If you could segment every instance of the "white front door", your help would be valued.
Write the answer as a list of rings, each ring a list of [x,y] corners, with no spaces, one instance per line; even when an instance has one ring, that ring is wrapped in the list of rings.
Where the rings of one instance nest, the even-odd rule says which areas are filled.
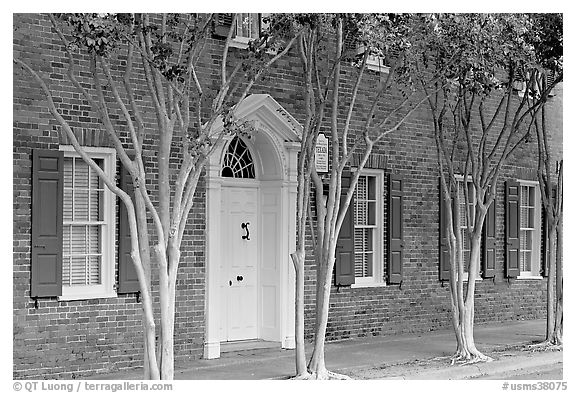
[[[258,274],[258,188],[252,187],[222,187],[221,218],[222,231],[221,238],[220,287],[222,303],[221,314],[221,341],[228,341],[254,339],[258,337],[258,304],[257,300]]]

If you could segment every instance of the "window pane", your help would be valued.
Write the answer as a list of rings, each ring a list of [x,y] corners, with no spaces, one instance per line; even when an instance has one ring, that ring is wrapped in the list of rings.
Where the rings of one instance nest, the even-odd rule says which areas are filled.
[[[76,158],[74,164],[74,188],[88,188],[89,181],[88,177],[89,169],[88,165],[80,158]]]
[[[101,283],[100,274],[100,262],[101,256],[89,256],[87,262],[87,267],[88,271],[86,272],[87,280],[88,284],[96,285]]]
[[[373,265],[373,253],[368,253],[364,255],[366,260],[364,272],[364,277],[372,277],[373,275],[372,267]]]
[[[70,286],[70,259],[69,257],[65,257],[63,261],[62,276],[62,285],[65,286]]]
[[[71,228],[70,253],[73,254],[84,254],[87,252],[86,237],[86,226],[72,226]]]
[[[370,225],[376,225],[376,202],[374,201],[369,201],[371,202],[367,202],[368,206],[368,219],[367,224]]]
[[[97,253],[101,253],[100,242],[100,237],[101,227],[98,225],[87,226],[87,252],[91,254]]]
[[[88,284],[86,276],[86,257],[74,257],[74,256],[70,258],[70,285],[74,286],[75,285],[84,285]]]
[[[376,177],[374,176],[369,176],[368,179],[368,199],[372,201],[375,201],[376,199]]]
[[[74,204],[73,208],[74,220],[79,220],[83,221],[88,220],[89,207],[88,196],[88,189],[80,189],[76,188],[74,194]]]
[[[64,187],[66,188],[70,188],[72,187],[73,169],[73,159],[68,157],[64,159]]]
[[[97,174],[91,167],[90,169],[90,180],[89,178],[90,188],[93,190],[98,189],[102,189],[104,188],[104,184],[103,182]],[[103,160],[101,159],[94,159],[95,163],[102,169],[103,169]]]
[[[534,228],[534,223],[535,209],[532,207],[528,209],[528,228]]]
[[[367,188],[368,186],[367,181],[367,177],[365,176],[360,176],[357,183],[356,190],[356,198],[359,200],[366,200],[367,198],[368,193]]]
[[[374,248],[373,235],[374,230],[371,228],[356,228],[354,234],[355,269],[355,277],[368,277],[372,276],[373,266],[373,252]]]
[[[366,263],[366,254],[362,253],[355,253],[355,277],[364,277],[364,267]]]
[[[70,246],[70,239],[71,227],[67,225],[63,225],[63,255],[68,255],[71,253]]]
[[[103,191],[99,190],[94,191],[90,190],[90,202],[89,221],[103,221],[103,215],[102,217],[103,210],[101,206],[103,201]]]
[[[73,195],[72,189],[66,188],[64,188],[63,212],[63,217],[64,221],[71,221],[73,218],[72,209],[73,211],[72,202],[72,193]]]
[[[366,225],[368,222],[367,218],[368,214],[367,209],[368,211],[368,203],[365,201],[361,200],[357,200],[355,204],[355,210],[354,214],[355,220],[356,225]]]

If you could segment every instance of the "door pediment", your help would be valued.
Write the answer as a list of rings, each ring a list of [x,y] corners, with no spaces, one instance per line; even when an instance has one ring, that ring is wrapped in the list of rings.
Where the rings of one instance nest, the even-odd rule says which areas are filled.
[[[237,120],[246,121],[256,121],[256,129],[263,129],[275,135],[274,136],[285,142],[299,142],[302,134],[302,127],[298,121],[272,97],[268,94],[252,94],[244,99],[241,103],[237,104],[234,109],[234,115]],[[215,122],[212,128],[211,135],[216,136],[222,131],[223,127],[222,117],[219,117]]]

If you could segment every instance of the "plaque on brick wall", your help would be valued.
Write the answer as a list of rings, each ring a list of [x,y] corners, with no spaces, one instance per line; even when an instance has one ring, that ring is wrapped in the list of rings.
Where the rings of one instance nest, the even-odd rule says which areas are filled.
[[[315,149],[315,163],[316,171],[320,173],[324,173],[328,172],[328,140],[324,134],[320,133],[318,136]]]

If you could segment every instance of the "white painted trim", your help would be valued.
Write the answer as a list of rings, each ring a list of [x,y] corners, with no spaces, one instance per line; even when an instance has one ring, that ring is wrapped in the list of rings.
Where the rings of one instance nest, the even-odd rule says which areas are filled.
[[[517,276],[516,279],[523,280],[542,280],[543,278],[543,277],[539,275],[540,276],[536,276],[530,275],[532,276],[527,276],[519,275],[521,276]]]
[[[104,204],[105,224],[102,225],[102,258],[101,275],[102,283],[97,285],[68,287],[64,285],[62,287],[62,295],[58,297],[58,301],[64,301],[103,298],[110,298],[118,296],[115,290],[115,266],[116,202],[116,197],[109,188],[105,185],[103,194],[104,200]],[[104,171],[109,178],[114,182],[116,169],[116,150],[112,148],[100,147],[83,147],[84,151],[92,158],[101,159],[104,161]],[[61,145],[59,149],[64,152],[65,157],[74,157],[81,158],[72,145]]]
[[[256,172],[262,187],[278,187],[280,197],[279,216],[279,239],[282,240],[277,254],[280,262],[280,271],[279,284],[280,298],[279,302],[280,330],[278,340],[284,348],[295,348],[294,319],[294,298],[295,276],[289,256],[296,248],[296,227],[297,157],[302,126],[268,94],[254,94],[249,96],[234,109],[235,118],[254,122],[256,130],[255,137],[249,141],[255,162],[270,161],[274,169],[260,167],[264,171]],[[204,358],[211,359],[220,357],[220,311],[219,276],[221,217],[221,196],[223,184],[234,184],[220,177],[220,170],[222,155],[230,137],[222,137],[219,142],[207,165],[206,188],[206,238],[206,283],[205,314],[206,322],[204,352]],[[222,120],[218,119],[212,128],[211,134],[217,140],[223,128]]]
[[[355,288],[375,286],[385,286],[386,284],[383,279],[385,268],[384,264],[386,259],[384,256],[383,243],[385,239],[383,220],[383,214],[385,206],[384,195],[384,169],[365,168],[360,171],[360,175],[371,176],[376,177],[376,215],[375,219],[376,225],[373,241],[374,243],[373,277],[355,277],[356,282],[353,287]],[[354,209],[354,206],[350,206],[349,208]],[[354,222],[354,229],[356,227]]]
[[[388,285],[383,281],[381,282],[361,283],[355,283],[351,285],[352,290],[353,289],[362,288],[374,288],[385,287]]]
[[[522,186],[527,186],[534,187],[535,192],[534,209],[534,219],[533,242],[532,253],[531,268],[530,272],[520,272],[520,275],[516,278],[523,279],[543,279],[540,274],[541,266],[542,232],[541,230],[542,222],[542,212],[541,193],[538,181],[530,180],[517,179],[521,189]],[[520,194],[518,198],[522,198]]]

